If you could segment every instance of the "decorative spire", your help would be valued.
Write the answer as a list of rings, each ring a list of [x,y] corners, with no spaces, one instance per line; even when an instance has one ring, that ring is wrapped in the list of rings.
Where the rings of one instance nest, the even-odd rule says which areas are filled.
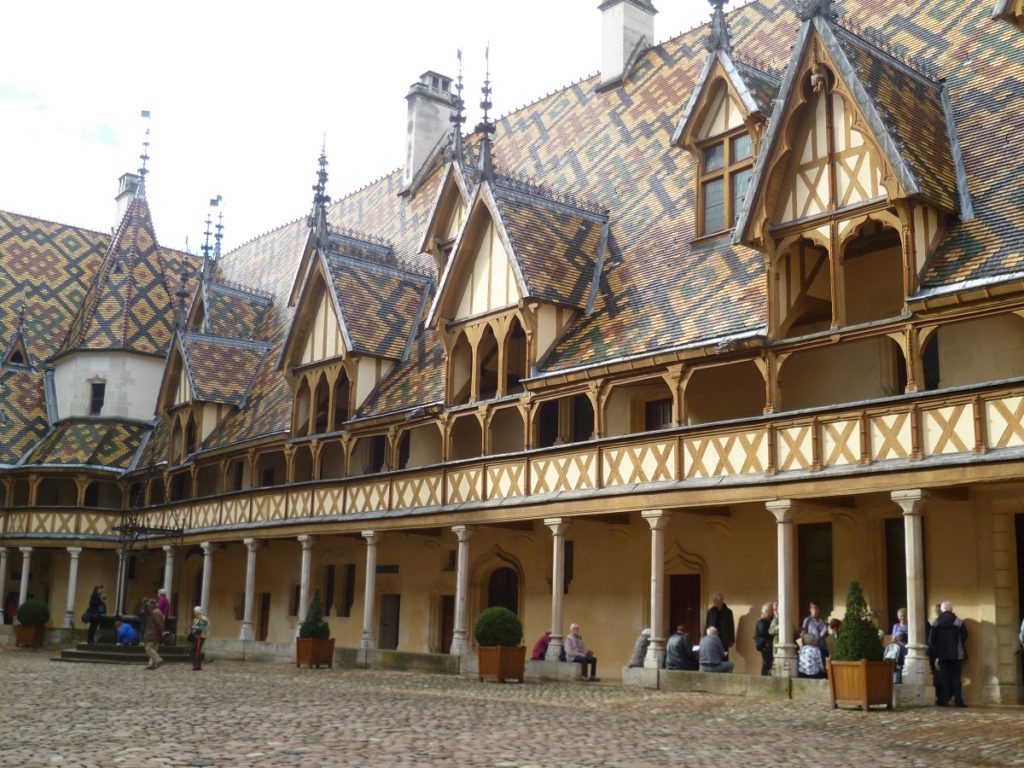
[[[150,144],[149,140],[150,130],[147,126],[143,143],[143,150],[139,157],[142,162],[138,172],[140,177],[138,189],[136,196],[141,199],[145,199],[145,179],[148,172],[146,165],[149,159],[148,151]],[[150,119],[150,110],[142,110],[141,117],[146,120]]]
[[[834,21],[837,16],[836,12],[832,6],[832,0],[798,0],[797,7],[797,14],[801,21],[808,21],[816,16],[820,16],[828,22]]]
[[[461,168],[464,161],[464,154],[462,138],[462,126],[466,121],[464,113],[465,103],[462,96],[463,86],[462,52],[460,47],[457,53],[457,57],[459,64],[459,71],[456,86],[456,92],[453,102],[454,111],[449,120],[452,125],[451,134],[451,141],[447,153],[447,160],[458,163]]]
[[[216,231],[214,236],[215,244],[214,258],[219,260],[221,256],[221,246],[223,235],[223,212],[218,210],[218,221],[215,228]],[[220,200],[220,196],[218,196],[218,204]]]
[[[313,207],[307,221],[310,228],[314,230],[318,247],[326,247],[328,239],[327,232],[326,207],[332,200],[326,193],[326,184],[328,180],[326,150],[326,140],[325,135],[319,160],[319,170],[317,176],[317,184],[312,188],[314,192]]]
[[[489,111],[493,105],[490,99],[492,92],[490,84],[489,61],[489,43],[485,50],[486,71],[484,84],[482,88],[482,100],[480,104],[483,111],[482,121],[476,126],[476,130],[482,134],[479,147],[479,154],[477,166],[477,182],[493,179],[493,168],[491,154],[491,137],[496,131],[494,122],[490,119]]]
[[[709,34],[705,41],[706,48],[711,52],[719,51],[730,53],[732,49],[728,25],[723,7],[727,0],[709,0],[713,10]]]
[[[179,273],[179,286],[176,293],[177,301],[177,305],[175,317],[175,328],[181,330],[185,328],[187,304],[189,296],[187,285],[189,276],[188,259],[186,254],[182,254]]]

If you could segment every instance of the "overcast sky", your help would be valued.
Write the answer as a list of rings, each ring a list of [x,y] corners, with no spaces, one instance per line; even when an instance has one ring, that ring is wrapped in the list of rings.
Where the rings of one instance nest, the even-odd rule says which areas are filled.
[[[325,133],[330,173],[328,191],[335,199],[396,169],[403,162],[408,87],[426,69],[457,75],[456,50],[463,48],[469,127],[476,123],[485,46],[489,41],[495,112],[500,116],[600,69],[600,0],[369,0],[265,2],[86,2],[77,1],[8,3],[4,9],[5,40],[0,48],[0,209],[103,231],[113,227],[118,176],[138,167],[144,131],[149,126],[151,145],[147,189],[159,241],[166,246],[200,248],[209,198],[221,194],[227,249],[308,212],[320,149]],[[706,21],[711,14],[707,0],[656,0],[655,37],[659,42]],[[142,109],[152,112],[148,122],[139,117]]]

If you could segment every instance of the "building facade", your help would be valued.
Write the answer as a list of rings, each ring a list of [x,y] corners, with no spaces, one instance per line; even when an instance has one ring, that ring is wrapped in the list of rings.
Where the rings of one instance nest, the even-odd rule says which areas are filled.
[[[213,638],[289,643],[316,587],[339,646],[462,655],[472,651],[471,622],[483,608],[500,603],[520,614],[529,640],[551,629],[555,656],[571,620],[612,668],[626,661],[639,628],[654,630],[647,664],[656,666],[675,623],[700,627],[712,594],[722,592],[737,619],[736,670],[757,675],[760,659],[752,638],[761,603],[778,599],[783,627],[797,627],[812,599],[841,619],[848,580],[858,579],[884,628],[907,606],[911,632],[906,681],[925,682],[924,625],[935,602],[951,600],[971,633],[964,689],[973,701],[1018,701],[1017,633],[1024,610],[1024,231],[1019,222],[1024,53],[1020,2],[987,7],[950,0],[893,3],[757,0],[728,13],[713,0],[707,26],[657,45],[649,0],[604,2],[602,72],[464,134],[461,81],[427,71],[411,90],[407,167],[332,203],[323,155],[311,212],[214,259],[161,248],[139,178],[122,177],[123,215],[113,236],[0,212],[0,328],[6,329],[0,375],[0,586],[6,597],[46,599],[58,624],[73,625],[95,583],[105,583],[125,610],[164,585],[179,615],[198,603],[209,608]],[[795,646],[785,643],[775,673],[795,675]]]

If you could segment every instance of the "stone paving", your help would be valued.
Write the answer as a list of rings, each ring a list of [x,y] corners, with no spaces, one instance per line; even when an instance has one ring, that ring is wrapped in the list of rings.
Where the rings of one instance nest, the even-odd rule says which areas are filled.
[[[646,766],[834,765],[915,767],[1024,765],[1024,708],[914,709],[892,712],[834,711],[823,705],[629,689],[614,685],[573,683],[499,684],[439,675],[336,669],[300,670],[289,664],[218,661],[195,673],[186,665],[169,665],[155,671],[108,665],[50,662],[53,653],[0,649],[0,766],[45,766],[491,766],[495,768],[527,768],[531,766]]]

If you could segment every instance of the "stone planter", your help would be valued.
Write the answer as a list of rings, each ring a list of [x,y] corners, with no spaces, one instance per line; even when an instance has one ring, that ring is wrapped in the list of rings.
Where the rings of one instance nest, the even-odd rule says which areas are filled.
[[[304,638],[296,638],[296,666],[318,667],[323,666],[332,667],[334,654],[335,642],[333,638],[326,639]]]
[[[45,625],[35,625],[25,626],[19,625],[15,627],[16,646],[21,647],[42,647],[45,633]]]
[[[867,711],[872,705],[885,705],[887,709],[893,709],[893,683],[894,663],[890,660],[873,662],[863,661],[834,661],[827,659],[829,690],[833,708],[841,706],[855,706]]]
[[[478,674],[479,680],[492,679],[502,682],[509,680],[516,680],[523,683],[525,666],[525,646],[514,647],[496,646],[494,647],[479,647],[478,652]]]

